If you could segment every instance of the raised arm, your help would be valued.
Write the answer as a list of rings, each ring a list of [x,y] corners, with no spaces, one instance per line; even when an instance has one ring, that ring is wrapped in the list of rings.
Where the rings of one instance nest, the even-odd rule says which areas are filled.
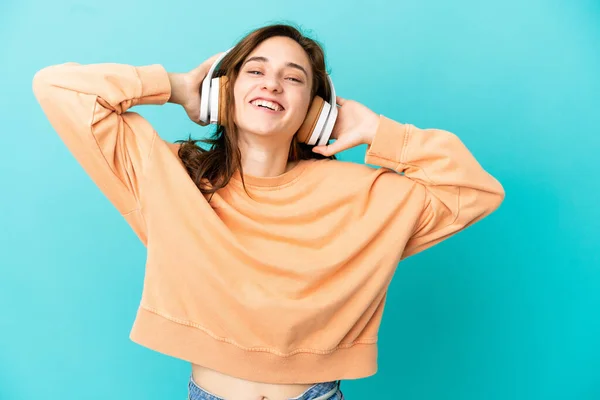
[[[181,105],[191,120],[202,125],[199,120],[200,108],[200,86],[211,65],[221,53],[217,53],[187,73],[169,73],[160,65],[154,65],[137,67],[113,63],[82,65],[75,63],[68,63],[47,67],[37,72],[33,80],[34,93],[51,124],[71,152],[97,185],[123,215],[138,209],[144,170],[154,143],[158,135],[148,122],[139,115],[128,110],[135,105],[150,104],[160,105],[169,102]]]
[[[33,80],[33,91],[49,121],[69,150],[101,190],[122,214],[127,214],[139,208],[140,185],[145,165],[157,134],[148,122],[136,113],[126,111],[134,106],[144,104],[163,104],[170,98],[171,90],[168,74],[161,65],[136,67],[119,64],[102,64],[82,65],[75,63],[67,63],[44,68],[37,72]]]
[[[365,162],[401,172],[422,188],[424,201],[418,222],[401,258],[409,257],[436,244],[482,219],[499,207],[505,195],[502,185],[483,168],[463,143],[455,134],[439,129],[420,129],[412,125],[399,123],[384,116],[380,116],[377,130],[365,156]]]

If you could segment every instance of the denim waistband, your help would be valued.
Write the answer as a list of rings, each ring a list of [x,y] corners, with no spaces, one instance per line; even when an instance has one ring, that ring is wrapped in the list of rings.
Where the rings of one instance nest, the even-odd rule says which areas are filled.
[[[313,385],[300,395],[288,400],[343,400],[344,398],[341,392],[340,387],[341,381],[332,381],[328,382],[318,383]],[[188,400],[225,400],[207,391],[194,382],[193,377],[190,375],[188,387]]]

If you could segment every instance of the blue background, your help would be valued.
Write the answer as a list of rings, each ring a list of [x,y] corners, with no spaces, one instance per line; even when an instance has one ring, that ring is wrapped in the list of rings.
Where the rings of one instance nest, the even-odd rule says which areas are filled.
[[[0,117],[3,125],[0,137],[1,208],[0,219],[0,399],[185,399],[189,365],[133,344],[128,337],[141,295],[145,249],[121,217],[84,173],[51,128],[33,97],[30,83],[36,71],[47,65],[71,61],[83,63],[116,62],[138,65],[160,63],[173,72],[185,72],[217,52],[226,50],[250,30],[271,22],[294,22],[324,45],[331,74],[340,96],[358,100],[377,112],[422,128],[437,127],[456,133],[482,163],[505,186],[506,200],[496,213],[458,235],[400,264],[392,285],[380,335],[380,370],[374,377],[342,383],[347,399],[475,400],[600,399],[600,259],[598,255],[600,180],[600,3],[596,1],[497,1],[455,0],[255,2],[228,1],[212,5],[203,1],[144,1],[4,0],[0,5]],[[136,107],[168,141],[209,132],[189,122],[181,108],[170,104],[160,107]],[[364,146],[343,152],[339,158],[363,163]]]

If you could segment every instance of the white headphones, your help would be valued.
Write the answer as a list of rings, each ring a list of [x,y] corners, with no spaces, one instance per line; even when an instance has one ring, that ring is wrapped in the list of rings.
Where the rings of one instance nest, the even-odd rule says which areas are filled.
[[[299,141],[310,145],[323,145],[327,144],[332,132],[338,113],[336,102],[336,96],[333,83],[329,75],[327,75],[331,93],[329,102],[324,101],[320,96],[315,96],[310,106],[306,117],[297,133],[297,137]],[[202,83],[201,90],[200,119],[203,123],[220,124],[223,119],[225,111],[225,103],[224,105],[226,83],[229,81],[226,76],[217,77],[213,78],[214,73],[222,59],[231,51],[231,48],[218,57],[212,65]]]

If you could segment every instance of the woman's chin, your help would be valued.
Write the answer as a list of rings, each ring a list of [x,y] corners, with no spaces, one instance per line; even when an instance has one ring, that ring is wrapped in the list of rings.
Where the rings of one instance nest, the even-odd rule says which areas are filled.
[[[246,124],[238,125],[238,131],[241,136],[245,136],[249,138],[255,137],[258,138],[270,138],[290,142],[294,134],[298,129],[295,124],[273,123],[273,121],[262,121],[256,118],[251,120]]]
[[[279,127],[275,127],[271,124],[272,125],[267,125],[253,124],[252,126],[248,126],[244,131],[250,136],[254,136],[264,138],[279,138],[289,136],[291,137],[291,135],[286,135],[286,130]]]

